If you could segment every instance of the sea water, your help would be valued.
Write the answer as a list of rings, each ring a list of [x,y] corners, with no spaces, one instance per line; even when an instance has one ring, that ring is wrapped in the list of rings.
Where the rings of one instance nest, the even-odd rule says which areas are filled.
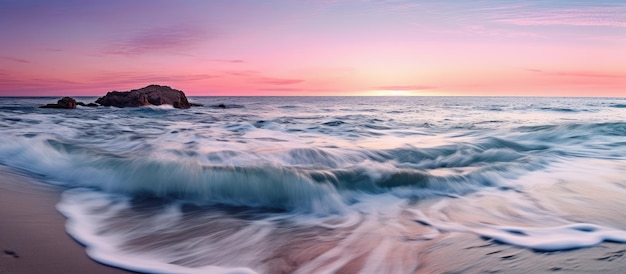
[[[44,182],[67,187],[57,208],[67,219],[67,232],[84,245],[89,256],[103,263],[138,271],[181,273],[321,273],[346,272],[379,273],[413,273],[424,263],[421,253],[430,243],[461,234],[473,235],[479,242],[509,245],[538,252],[550,252],[586,248],[606,242],[626,243],[626,98],[442,97],[193,97],[189,100],[205,106],[179,110],[166,106],[131,108],[100,107],[69,110],[36,108],[59,98],[0,98],[0,164],[25,171]],[[89,103],[96,98],[88,97],[78,99]]]

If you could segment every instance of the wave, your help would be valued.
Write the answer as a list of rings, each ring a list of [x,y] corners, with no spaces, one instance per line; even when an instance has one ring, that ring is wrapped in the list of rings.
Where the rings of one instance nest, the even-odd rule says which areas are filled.
[[[204,153],[189,151],[159,149],[147,144],[107,149],[88,143],[80,144],[44,135],[23,139],[7,138],[0,146],[0,160],[4,164],[46,175],[51,182],[72,187],[92,187],[109,192],[187,200],[199,204],[222,204],[274,209],[318,215],[342,214],[350,204],[358,202],[361,196],[387,193],[413,199],[418,199],[442,195],[460,195],[472,192],[484,187],[503,186],[501,178],[510,178],[544,166],[548,163],[527,152],[547,153],[547,146],[522,144],[495,138],[486,138],[475,144],[461,144],[427,148],[404,147],[393,149],[326,149],[314,147],[292,147],[260,153],[252,151],[223,150]]]
[[[586,111],[584,110],[578,110],[570,108],[556,107],[543,107],[539,109],[545,111],[566,112],[577,112]]]
[[[436,246],[437,250],[459,240],[469,252],[489,253],[502,251],[504,244],[532,250],[537,254],[595,246],[603,242],[626,243],[626,231],[619,229],[623,214],[605,216],[610,222],[596,220],[605,210],[620,208],[624,203],[620,196],[610,197],[605,206],[591,209],[587,205],[597,206],[598,201],[572,196],[572,205],[554,198],[560,189],[548,190],[539,186],[554,184],[567,187],[568,194],[577,193],[575,179],[588,177],[587,160],[573,163],[559,164],[542,171],[525,175],[513,180],[529,182],[531,186],[519,189],[497,190],[492,188],[462,196],[453,196],[427,201],[409,201],[392,193],[362,196],[360,201],[349,206],[349,211],[341,215],[314,216],[295,212],[269,211],[246,207],[190,205],[187,201],[172,201],[133,196],[109,194],[86,189],[73,189],[65,192],[56,208],[68,218],[67,231],[88,248],[89,256],[99,261],[137,271],[183,273],[321,273],[335,272],[411,273],[421,265],[415,254],[429,253],[429,246]],[[626,193],[626,188],[617,188],[610,182],[594,182],[592,187],[583,180],[578,191],[595,193],[600,198],[616,192]],[[619,174],[620,168],[608,168],[609,160],[594,163],[607,168],[593,171],[603,174]],[[594,216],[571,218],[567,210],[578,210],[582,207]],[[469,240],[461,234],[474,234],[477,240]],[[448,248],[460,249],[453,245]],[[601,225],[588,222],[595,221]]]

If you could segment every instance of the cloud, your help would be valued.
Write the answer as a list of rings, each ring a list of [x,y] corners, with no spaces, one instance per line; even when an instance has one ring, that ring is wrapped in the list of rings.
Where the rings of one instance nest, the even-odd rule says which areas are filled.
[[[230,77],[239,78],[244,78],[240,80],[243,81],[257,84],[274,85],[278,85],[278,86],[299,84],[300,83],[305,82],[305,80],[301,79],[282,78],[268,77],[263,75],[260,71],[252,70],[224,70],[217,73],[226,78]]]
[[[290,92],[299,91],[303,91],[306,89],[292,88],[261,88],[259,89],[255,89],[258,91],[279,91],[286,92],[284,91]]]
[[[298,79],[284,79],[276,78],[262,77],[260,78],[255,80],[255,82],[263,84],[278,85],[289,85],[296,84],[304,82],[304,80]]]
[[[211,79],[219,77],[218,75],[208,74],[156,74],[132,72],[103,72],[94,77],[69,80],[50,77],[43,78],[28,75],[24,76],[10,74],[4,70],[0,70],[0,95],[7,94],[17,94],[43,95],[41,94],[54,95],[72,94],[81,95],[100,95],[103,91],[118,90],[127,90],[142,87],[151,84],[161,84],[173,86],[185,86],[187,83],[192,85],[207,79]]]
[[[6,56],[0,56],[1,61],[2,60],[5,60],[13,62],[24,63],[31,63],[31,62],[25,59],[18,58],[14,57]]]
[[[166,52],[177,53],[190,48],[198,44],[214,37],[215,35],[205,30],[194,27],[178,25],[174,26],[147,29],[136,33],[130,37],[114,43],[103,51],[104,54],[113,55],[139,55],[158,52]]]
[[[218,78],[219,76],[211,74],[169,74],[167,75],[138,73],[132,72],[116,72],[114,73],[105,73],[91,79],[90,82],[97,83],[101,85],[129,85],[133,84],[137,85],[150,84],[162,84],[187,82]]]
[[[530,72],[542,73],[544,72],[543,70],[535,69],[525,69]]]
[[[260,88],[255,91],[261,92],[265,95],[288,96],[309,96],[330,95],[336,95],[343,90],[331,89],[307,88],[293,88],[276,87],[272,88]]]
[[[508,29],[500,28],[495,28],[491,26],[489,27],[482,25],[466,25],[461,27],[462,31],[457,31],[457,34],[464,33],[470,33],[481,36],[496,37],[519,38],[532,38],[541,37],[537,33],[525,31],[520,31]]]
[[[417,3],[413,1],[383,1],[381,2],[370,2],[374,5],[373,7],[373,11],[381,13],[396,13],[394,14],[403,13],[408,13],[412,12],[417,9],[424,8],[424,3]]]
[[[555,73],[550,73],[550,75],[562,76],[571,77],[581,77],[600,78],[622,78],[626,79],[626,75],[624,74],[607,74],[603,73],[587,72],[553,72]]]
[[[260,73],[259,71],[251,70],[229,70],[225,71],[222,71],[221,73],[229,76],[246,77],[250,77],[259,75]]]
[[[544,75],[555,76],[569,77],[586,78],[609,78],[622,79],[620,78],[626,79],[626,74],[602,73],[597,72],[575,71],[545,71],[537,69],[527,69],[527,71],[544,74]]]
[[[241,63],[245,63],[245,61],[244,60],[236,59],[212,59],[210,60],[214,62],[227,63],[231,63],[236,64]]]
[[[81,87],[83,83],[55,78],[46,78],[27,76],[21,76],[8,74],[0,71],[0,95],[5,95],[9,94],[14,95],[40,95],[45,92],[49,95],[54,95],[51,93],[62,94],[67,94],[71,93],[70,90],[75,90]]]
[[[497,16],[492,18],[492,21],[502,23],[523,26],[565,25],[574,26],[598,26],[621,27],[626,27],[626,5],[617,5],[613,6],[580,7],[566,8],[533,8],[520,10],[514,8],[504,11]]]
[[[380,86],[374,87],[374,89],[379,90],[400,90],[404,91],[419,90],[427,90],[436,89],[438,88],[434,86],[418,85],[399,85],[397,86]]]

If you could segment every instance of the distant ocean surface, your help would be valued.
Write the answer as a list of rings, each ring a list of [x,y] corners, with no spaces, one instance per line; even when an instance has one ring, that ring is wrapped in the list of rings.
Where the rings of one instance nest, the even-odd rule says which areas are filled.
[[[67,187],[57,208],[67,219],[67,232],[87,246],[86,251],[94,260],[132,270],[151,272],[192,273],[415,273],[427,266],[435,243],[443,243],[448,237],[470,237],[481,246],[502,245],[542,253],[590,248],[608,242],[626,246],[626,98],[442,97],[190,97],[190,101],[205,105],[183,110],[164,106],[135,108],[83,107],[74,110],[38,109],[40,105],[56,102],[57,98],[4,98],[0,98],[0,164],[26,172],[42,182]],[[93,102],[97,97],[77,98],[79,102]]]

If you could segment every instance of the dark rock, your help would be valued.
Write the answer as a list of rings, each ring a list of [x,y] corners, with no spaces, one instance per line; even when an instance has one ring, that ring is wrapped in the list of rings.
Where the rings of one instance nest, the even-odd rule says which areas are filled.
[[[167,104],[171,105],[175,108],[184,108],[182,109],[190,108],[191,106],[183,92],[179,90],[173,89],[167,86],[152,85],[139,89],[123,92],[115,91],[109,92],[104,96],[97,99],[95,103],[105,106],[126,107],[136,107],[150,105],[160,105]]]
[[[86,104],[83,102],[77,102],[77,105],[85,107],[98,107],[99,105],[95,103],[90,103]]]
[[[77,104],[77,103],[74,98],[68,97],[63,97],[62,99],[58,100],[57,104],[49,104],[39,107],[42,108],[52,108],[71,109],[75,109]]]
[[[5,249],[4,251],[5,255],[12,256],[12,257],[17,259],[18,257],[19,259],[19,255],[14,251]]]
[[[195,103],[190,103],[190,106],[195,107],[200,107],[205,106],[203,104]]]
[[[222,108],[226,108],[226,106],[225,105],[221,103],[222,104],[220,104],[216,107]]]
[[[62,99],[57,102],[57,103],[61,108],[74,109],[75,109],[77,104],[75,99],[74,99],[70,97],[63,97]]]

